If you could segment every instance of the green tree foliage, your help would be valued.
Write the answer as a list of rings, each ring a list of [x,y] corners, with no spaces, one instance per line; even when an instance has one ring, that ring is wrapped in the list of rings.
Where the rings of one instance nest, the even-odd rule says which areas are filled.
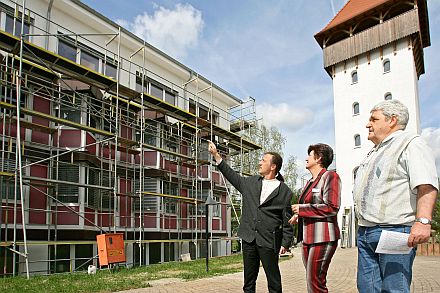
[[[275,127],[267,127],[263,124],[251,128],[242,133],[245,137],[247,139],[263,147],[259,150],[248,153],[236,153],[231,156],[231,164],[234,169],[241,172],[245,175],[253,175],[258,174],[258,165],[264,153],[269,151],[279,153],[283,158],[283,167],[281,173],[285,179],[285,183],[294,191],[292,195],[292,202],[297,202],[296,182],[298,177],[297,164],[296,156],[291,155],[287,158],[284,157],[283,151],[286,141],[286,137]],[[239,210],[241,197],[238,193],[234,192],[234,196],[232,197],[234,206],[237,208],[237,213],[240,217],[240,212]],[[232,227],[233,234],[237,231],[238,225],[238,221],[233,217],[231,225]]]

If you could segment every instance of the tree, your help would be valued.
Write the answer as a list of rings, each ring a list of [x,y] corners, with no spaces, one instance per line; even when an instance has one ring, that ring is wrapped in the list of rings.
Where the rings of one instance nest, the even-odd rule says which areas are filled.
[[[298,171],[297,160],[295,156],[291,155],[290,155],[286,161],[285,161],[283,170],[283,174],[285,181],[286,185],[293,191],[296,190],[296,186],[298,177]]]
[[[246,132],[242,134],[245,138],[254,142],[262,147],[260,150],[247,153],[235,153],[235,155],[231,156],[231,165],[235,170],[240,171],[244,174],[254,175],[258,173],[258,165],[264,153],[269,151],[279,153],[283,158],[283,151],[286,141],[285,136],[275,127],[271,127],[269,128],[262,124],[260,124],[255,127],[250,128]],[[298,176],[296,156],[290,155],[287,159],[283,159],[283,167],[281,173],[285,180],[285,182],[293,192],[292,197],[292,203],[297,201],[298,191],[296,188],[296,183]],[[232,197],[233,203],[236,208],[240,206],[241,197],[236,191]],[[234,217],[231,223],[233,233],[238,229],[238,221]],[[240,216],[241,212],[237,210],[237,214]]]

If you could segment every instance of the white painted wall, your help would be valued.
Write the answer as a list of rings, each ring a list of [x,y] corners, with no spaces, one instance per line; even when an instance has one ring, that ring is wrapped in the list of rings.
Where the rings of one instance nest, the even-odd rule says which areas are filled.
[[[379,102],[384,100],[384,96],[387,92],[391,93],[393,98],[401,101],[409,108],[410,118],[407,130],[420,133],[419,112],[418,82],[412,49],[407,39],[398,41],[395,52],[391,44],[383,47],[383,58],[381,58],[379,49],[370,53],[370,63],[365,53],[358,57],[358,64],[356,68],[355,59],[347,60],[344,70],[344,63],[337,64],[333,81],[335,123],[336,167],[342,181],[342,192],[341,211],[338,216],[341,224],[342,212],[344,208],[353,206],[352,190],[353,180],[353,171],[361,162],[373,145],[367,138],[368,131],[365,127],[369,118],[371,108]],[[391,63],[391,70],[387,73],[383,73],[383,62],[387,58]],[[358,102],[360,106],[360,115],[353,115],[352,108],[354,102]],[[354,137],[357,133],[361,136],[361,147],[354,147]],[[358,82],[352,85],[351,74],[356,69],[358,74]]]

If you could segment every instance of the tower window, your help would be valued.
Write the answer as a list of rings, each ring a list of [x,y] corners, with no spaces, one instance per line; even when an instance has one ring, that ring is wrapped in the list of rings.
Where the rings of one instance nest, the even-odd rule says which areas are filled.
[[[360,110],[359,109],[359,103],[357,102],[355,102],[352,107],[353,107],[353,115],[359,115]]]
[[[358,76],[357,71],[353,71],[351,74],[352,80],[352,84],[357,83],[358,81]]]
[[[385,59],[383,62],[383,72],[386,73],[390,71],[390,61],[389,59]]]
[[[354,143],[355,147],[360,147],[361,145],[361,138],[359,134],[356,134],[354,137]]]
[[[389,92],[388,92],[384,95],[384,99],[387,100],[392,100],[392,94]]]

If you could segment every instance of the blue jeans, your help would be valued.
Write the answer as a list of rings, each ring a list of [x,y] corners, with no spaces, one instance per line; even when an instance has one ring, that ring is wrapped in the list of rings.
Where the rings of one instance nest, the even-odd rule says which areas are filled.
[[[385,225],[387,226],[359,227],[357,244],[358,246],[358,261],[357,284],[358,292],[363,293],[396,292],[402,293],[409,292],[412,278],[412,267],[415,256],[416,249],[412,249],[409,254],[379,254],[375,252],[382,230],[395,231],[409,234],[411,227],[400,225]]]

